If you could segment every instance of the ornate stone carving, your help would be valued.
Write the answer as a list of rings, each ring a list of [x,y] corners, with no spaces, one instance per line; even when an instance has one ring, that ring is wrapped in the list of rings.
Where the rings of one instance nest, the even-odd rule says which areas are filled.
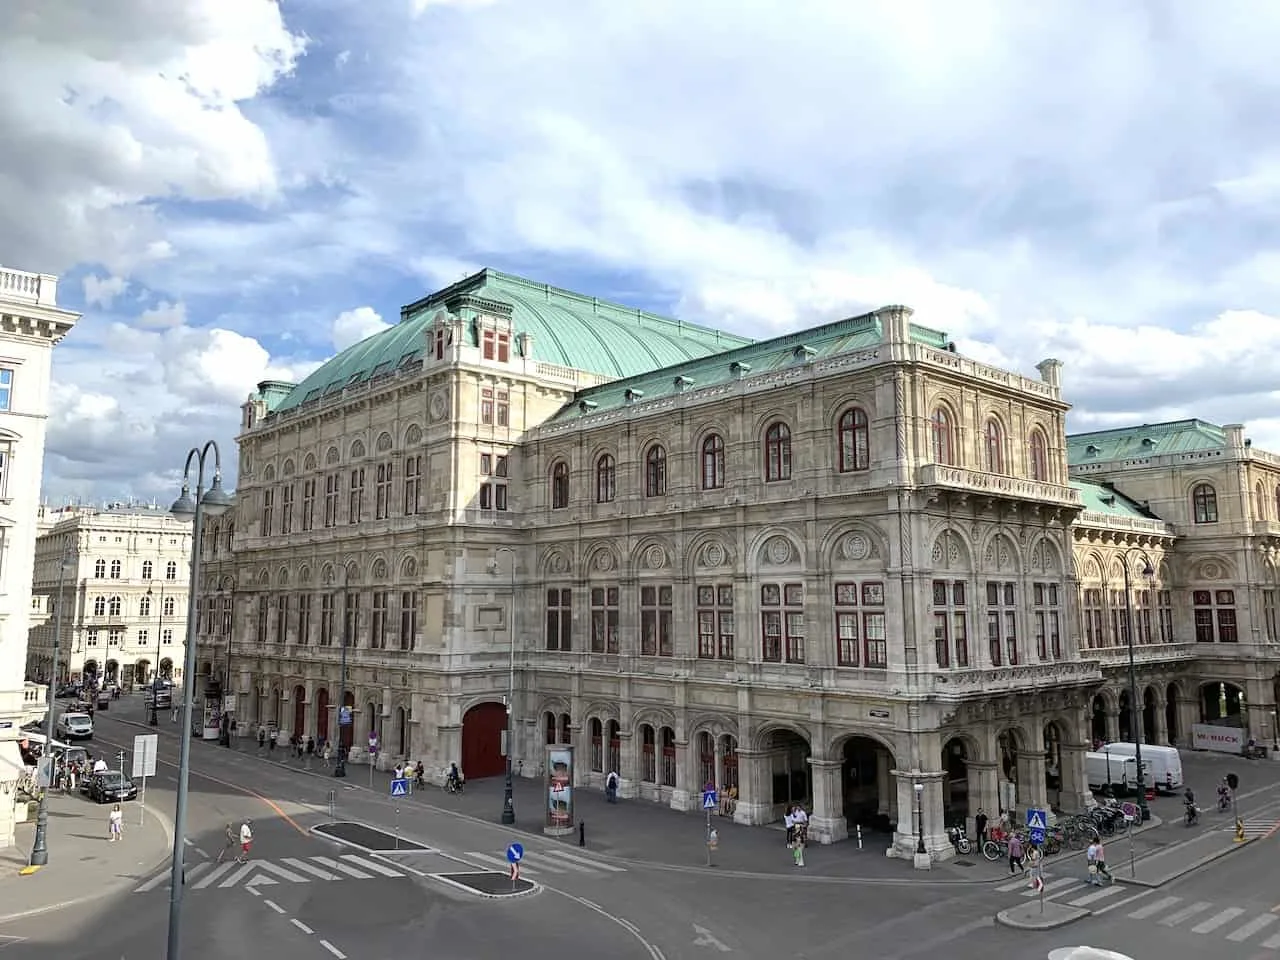
[[[601,572],[606,572],[611,571],[614,567],[614,558],[611,552],[606,549],[602,549],[596,552],[594,560],[595,569]]]
[[[557,551],[551,554],[547,562],[548,569],[553,573],[560,574],[567,573],[569,569],[569,564],[564,555]]]
[[[653,545],[646,550],[644,558],[645,565],[650,569],[658,570],[667,566],[667,555],[665,550],[661,546]]]
[[[841,547],[841,553],[846,560],[853,561],[862,561],[871,556],[873,552],[872,544],[865,535],[858,533],[852,533],[844,536]]]
[[[907,429],[906,378],[904,374],[898,373],[894,376],[895,400],[896,442],[896,457],[901,460],[907,458]]]
[[[793,559],[794,552],[791,542],[784,537],[775,536],[766,543],[764,551],[765,558],[773,565],[785,565]]]
[[[1207,580],[1220,580],[1224,574],[1221,566],[1215,562],[1208,561],[1201,564],[1200,571],[1201,578]]]
[[[708,568],[716,568],[721,566],[725,563],[727,556],[725,549],[721,544],[712,542],[706,545],[701,552],[701,565]]]
[[[442,421],[447,416],[449,408],[449,402],[445,393],[441,390],[433,393],[430,400],[429,407],[429,414],[431,421],[436,422]]]

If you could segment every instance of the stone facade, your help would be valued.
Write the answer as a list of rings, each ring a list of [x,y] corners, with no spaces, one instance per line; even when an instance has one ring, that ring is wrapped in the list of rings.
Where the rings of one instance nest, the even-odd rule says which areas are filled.
[[[946,823],[985,810],[1048,804],[1071,810],[1089,802],[1082,757],[1096,727],[1118,732],[1128,654],[1120,633],[1084,631],[1081,578],[1107,576],[1107,605],[1124,598],[1115,563],[1129,564],[1131,601],[1171,631],[1136,632],[1148,740],[1185,736],[1193,716],[1201,667],[1176,533],[1182,527],[1090,478],[1072,477],[1059,363],[1045,360],[1034,379],[968,360],[898,307],[618,382],[533,360],[529,352],[487,355],[482,331],[520,337],[509,311],[474,302],[435,315],[419,358],[379,377],[281,404],[291,385],[263,384],[244,409],[236,509],[207,526],[216,549],[203,573],[199,669],[214,687],[230,682],[239,719],[335,738],[344,635],[353,760],[371,730],[381,734],[382,762],[421,758],[432,772],[457,759],[472,777],[495,773],[510,681],[517,771],[538,776],[547,744],[575,744],[577,784],[599,787],[609,769],[621,773],[623,794],[689,810],[706,780],[739,787],[736,819],[757,825],[778,819],[788,802],[808,802],[819,840],[841,840],[855,824],[893,828],[892,852],[914,850],[917,815],[930,853],[947,857]]]
[[[45,529],[36,541],[33,593],[46,613],[42,623],[32,628],[27,650],[28,674],[46,681],[53,669],[53,644],[59,606],[63,613],[58,646],[58,678],[65,679],[94,675],[105,681],[141,685],[159,675],[181,683],[183,670],[189,586],[191,528],[157,508],[127,504],[115,504],[100,508],[76,506],[43,510]]]

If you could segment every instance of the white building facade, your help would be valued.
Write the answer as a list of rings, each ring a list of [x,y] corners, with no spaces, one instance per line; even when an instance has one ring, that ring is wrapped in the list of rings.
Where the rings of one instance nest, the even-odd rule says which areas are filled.
[[[48,414],[52,348],[73,329],[80,316],[56,306],[57,278],[0,267],[0,786],[9,788],[0,792],[0,844],[9,845],[13,837],[15,784],[23,770],[17,742],[22,724],[41,718],[46,713],[45,688],[25,681],[26,649],[30,625],[43,617],[42,608],[33,605],[31,587]]]
[[[91,677],[128,686],[145,684],[158,676],[180,683],[183,669],[188,602],[191,537],[190,525],[153,506],[119,503],[101,507],[72,506],[46,512],[47,529],[36,541],[33,592],[49,613],[41,624],[32,628],[27,650],[28,675],[46,680],[54,669],[54,637],[62,610],[56,669],[60,680]]]

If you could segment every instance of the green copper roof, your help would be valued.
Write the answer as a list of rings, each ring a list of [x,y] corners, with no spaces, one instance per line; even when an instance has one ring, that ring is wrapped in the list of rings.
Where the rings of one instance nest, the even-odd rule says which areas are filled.
[[[461,298],[473,298],[509,306],[515,332],[533,335],[533,359],[611,377],[628,377],[656,368],[700,358],[752,342],[748,339],[706,327],[671,319],[487,269],[402,308],[401,322],[342,351],[296,386],[274,409],[285,410],[420,359],[426,347],[424,331],[438,310]],[[474,347],[475,331],[468,324],[468,333]]]
[[[759,342],[579,391],[571,401],[548,421],[559,422],[587,413],[600,412],[626,404],[628,392],[635,398],[653,399],[673,394],[681,390],[676,380],[681,379],[688,390],[716,385],[746,375],[754,375],[869,348],[883,341],[883,331],[879,314],[873,313],[839,321],[769,340]],[[947,349],[947,334],[911,323],[909,332],[913,340],[938,349]]]
[[[1160,456],[1221,448],[1225,445],[1225,435],[1222,427],[1197,419],[1131,426],[1067,436],[1068,461],[1071,466],[1136,458]]]
[[[1080,494],[1085,512],[1104,514],[1110,516],[1149,519],[1158,519],[1152,513],[1118,491],[1104,484],[1085,480],[1070,479],[1070,486],[1076,489]]]

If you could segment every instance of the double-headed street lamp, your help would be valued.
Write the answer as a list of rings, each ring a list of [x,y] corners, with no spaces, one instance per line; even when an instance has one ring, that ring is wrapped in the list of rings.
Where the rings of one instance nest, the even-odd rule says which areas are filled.
[[[156,702],[160,676],[160,666],[162,651],[163,628],[164,610],[164,587],[162,582],[160,589],[157,606],[158,615],[157,634],[157,656],[151,684],[151,703],[148,722],[150,726],[157,726],[159,721]],[[153,597],[153,588],[148,587],[146,595],[149,599]]]
[[[220,746],[230,747],[230,728],[231,718],[224,707],[230,694],[231,674],[232,644],[234,628],[234,585],[228,590],[221,581],[216,593],[220,610],[224,604],[228,605],[229,613],[225,619],[219,618],[227,633],[227,647],[222,690],[223,703],[221,711],[222,719],[219,737]]]
[[[513,768],[514,728],[513,717],[514,695],[515,639],[518,608],[516,594],[516,553],[511,547],[500,547],[495,552],[491,567],[493,574],[498,572],[497,556],[506,552],[510,557],[510,601],[508,687],[506,707],[506,736],[504,798],[500,822],[504,825],[512,825],[516,822],[513,797]]]
[[[340,639],[340,686],[336,716],[338,731],[338,749],[334,772],[335,779],[347,777],[346,762],[346,747],[343,734],[343,720],[346,709],[347,667],[347,649],[349,641],[350,618],[348,608],[348,590],[349,574],[347,568],[342,566],[341,603],[342,628]],[[334,577],[331,569],[327,584],[332,588]],[[347,715],[348,722],[345,726],[352,727],[354,717]]]
[[[54,712],[56,700],[59,643],[63,617],[63,591],[66,571],[72,566],[72,535],[67,535],[64,542],[57,583],[57,601],[52,648],[52,666],[47,693],[46,742],[40,766],[46,771],[45,783],[41,790],[33,846],[29,861],[30,866],[42,866],[48,864],[47,832],[48,828],[47,795],[53,785],[54,771],[54,754],[52,748],[54,740]]]
[[[181,916],[186,817],[188,804],[194,683],[196,671],[195,620],[203,521],[204,515],[219,516],[232,506],[232,498],[222,489],[220,452],[215,442],[210,441],[202,447],[191,449],[186,457],[181,494],[169,510],[176,519],[193,521],[184,662],[182,722],[170,885],[170,904],[166,960],[181,960]],[[204,489],[206,463],[211,454],[213,458],[212,480],[208,491]],[[191,489],[191,476],[193,463],[197,466],[194,496]]]
[[[1122,554],[1127,622],[1128,667],[1130,694],[1130,731],[1134,740],[1137,783],[1137,801],[1141,822],[1149,821],[1151,816],[1146,797],[1141,747],[1143,732],[1139,714],[1135,657],[1135,633],[1137,628],[1132,601],[1132,588],[1129,557],[1135,552],[1140,552],[1141,548],[1133,547]],[[1150,589],[1154,579],[1155,570],[1144,554],[1142,574]]]

